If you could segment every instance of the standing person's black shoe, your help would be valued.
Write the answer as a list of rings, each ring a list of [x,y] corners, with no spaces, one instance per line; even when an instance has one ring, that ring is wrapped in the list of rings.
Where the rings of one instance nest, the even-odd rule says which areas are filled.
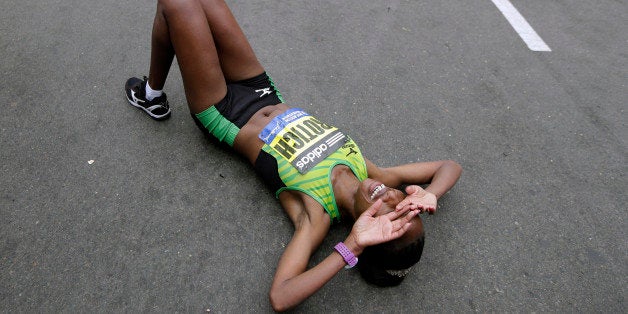
[[[163,120],[169,118],[171,113],[166,95],[164,92],[162,95],[151,100],[147,100],[145,95],[147,80],[145,76],[143,80],[133,77],[128,79],[125,85],[126,96],[130,104],[133,106],[141,109],[151,117],[156,120]]]

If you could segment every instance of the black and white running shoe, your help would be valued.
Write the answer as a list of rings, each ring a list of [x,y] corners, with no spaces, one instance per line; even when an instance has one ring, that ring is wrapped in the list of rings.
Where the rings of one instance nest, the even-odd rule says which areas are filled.
[[[145,88],[147,83],[147,79],[145,76],[143,80],[133,77],[128,79],[125,85],[125,90],[127,98],[130,104],[135,107],[141,109],[151,117],[156,120],[163,120],[170,117],[171,112],[165,92],[161,96],[148,101],[145,96]]]

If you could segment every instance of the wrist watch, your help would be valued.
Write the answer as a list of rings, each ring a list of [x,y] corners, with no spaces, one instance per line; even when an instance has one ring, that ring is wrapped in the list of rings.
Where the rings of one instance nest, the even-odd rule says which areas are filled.
[[[343,257],[344,261],[348,264],[344,267],[347,269],[352,268],[358,263],[358,259],[346,246],[343,242],[340,242],[333,248]]]

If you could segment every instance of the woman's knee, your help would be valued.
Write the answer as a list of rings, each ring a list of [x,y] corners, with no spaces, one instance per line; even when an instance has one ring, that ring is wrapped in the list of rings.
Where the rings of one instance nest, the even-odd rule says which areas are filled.
[[[158,0],[157,6],[159,11],[160,11],[166,15],[169,15],[179,13],[184,13],[188,14],[197,11],[200,6],[200,2],[197,0]]]

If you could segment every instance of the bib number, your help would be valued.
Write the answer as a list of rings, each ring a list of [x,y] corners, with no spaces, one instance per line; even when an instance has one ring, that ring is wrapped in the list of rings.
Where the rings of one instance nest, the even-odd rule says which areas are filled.
[[[341,147],[347,141],[347,137],[339,130],[335,127],[325,124],[298,108],[292,108],[273,119],[262,131],[259,135],[259,138],[287,160],[302,174],[306,173],[324,159]]]

